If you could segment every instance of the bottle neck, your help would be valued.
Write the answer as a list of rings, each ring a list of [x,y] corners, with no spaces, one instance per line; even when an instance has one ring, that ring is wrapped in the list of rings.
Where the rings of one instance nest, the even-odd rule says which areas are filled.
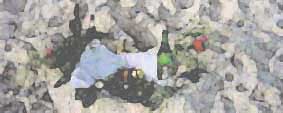
[[[170,46],[168,40],[168,31],[167,30],[163,30],[162,35],[162,40],[161,45],[159,51],[162,52],[171,52]]]
[[[162,33],[162,43],[168,43],[168,31],[167,30],[163,30]]]

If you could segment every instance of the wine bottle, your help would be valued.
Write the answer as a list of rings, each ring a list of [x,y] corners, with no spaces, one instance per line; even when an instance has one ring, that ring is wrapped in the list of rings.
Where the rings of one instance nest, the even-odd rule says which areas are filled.
[[[168,40],[168,32],[167,30],[163,30],[162,33],[162,40],[160,48],[157,55],[158,55],[157,68],[158,69],[157,72],[157,76],[158,80],[160,80],[165,79],[161,76],[163,75],[163,71],[164,67],[167,67],[168,69],[168,66],[173,64],[173,53],[171,49],[170,50],[170,46]]]

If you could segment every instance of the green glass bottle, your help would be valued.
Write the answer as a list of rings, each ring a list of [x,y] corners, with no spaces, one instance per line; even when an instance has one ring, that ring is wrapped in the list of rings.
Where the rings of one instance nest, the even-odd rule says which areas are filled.
[[[173,64],[173,53],[171,49],[170,50],[170,46],[168,40],[168,32],[167,30],[163,30],[162,33],[162,40],[160,48],[157,55],[158,55],[157,67],[158,71],[157,69],[157,74],[158,80],[162,80],[163,79],[162,74],[163,76],[163,67],[167,66],[168,68],[168,66]]]

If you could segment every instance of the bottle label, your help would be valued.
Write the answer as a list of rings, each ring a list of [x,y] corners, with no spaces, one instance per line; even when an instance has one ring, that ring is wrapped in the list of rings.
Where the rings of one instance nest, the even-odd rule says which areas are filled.
[[[172,63],[171,54],[169,53],[161,53],[158,57],[158,64],[161,65],[167,65]]]

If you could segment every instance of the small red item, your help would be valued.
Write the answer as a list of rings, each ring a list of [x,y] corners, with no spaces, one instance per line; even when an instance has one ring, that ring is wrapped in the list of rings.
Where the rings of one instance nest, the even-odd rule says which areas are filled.
[[[46,55],[47,57],[51,57],[53,52],[53,49],[51,48],[46,48]]]
[[[201,42],[206,42],[208,40],[208,36],[206,35],[202,35],[198,37],[197,38],[197,39],[203,41]]]
[[[207,35],[203,35],[198,37],[193,41],[193,46],[195,50],[199,53],[200,52],[205,51],[204,42],[206,42],[208,40],[208,36]]]

